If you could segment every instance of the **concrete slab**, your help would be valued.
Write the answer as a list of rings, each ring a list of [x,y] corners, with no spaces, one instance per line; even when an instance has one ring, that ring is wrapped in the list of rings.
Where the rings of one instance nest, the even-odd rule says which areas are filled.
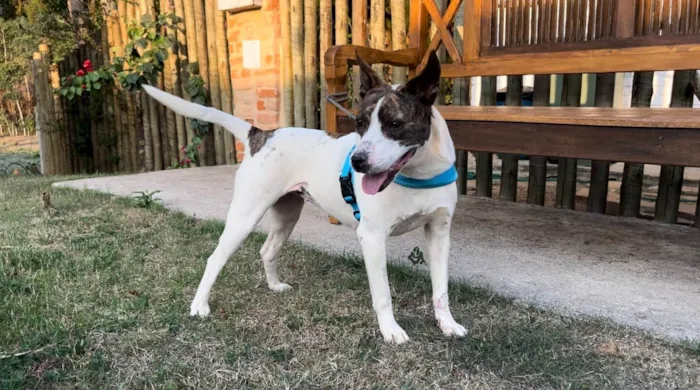
[[[700,230],[635,219],[629,219],[461,196],[452,233],[451,276],[474,285],[486,286],[501,294],[514,297],[525,302],[566,313],[602,316],[673,339],[687,338],[700,340]],[[99,178],[56,183],[56,186],[95,190],[126,196],[136,191],[162,191],[159,195],[166,207],[182,211],[198,218],[225,219],[233,190],[235,166],[215,167],[164,171],[124,176]],[[351,229],[328,224],[326,213],[308,204],[293,234],[294,240],[332,252],[359,254],[359,246]],[[413,248],[423,244],[422,231],[390,239],[388,252],[392,260],[405,262]]]

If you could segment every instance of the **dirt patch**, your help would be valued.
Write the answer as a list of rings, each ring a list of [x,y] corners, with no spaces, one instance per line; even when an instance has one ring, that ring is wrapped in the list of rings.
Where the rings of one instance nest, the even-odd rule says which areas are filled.
[[[34,136],[2,136],[0,139],[0,153],[15,153],[20,152],[35,153],[39,151],[38,137]]]

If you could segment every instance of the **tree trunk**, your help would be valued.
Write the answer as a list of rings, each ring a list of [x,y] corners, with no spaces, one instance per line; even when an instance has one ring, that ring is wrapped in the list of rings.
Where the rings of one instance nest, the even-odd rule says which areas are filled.
[[[303,0],[291,0],[290,18],[291,22],[291,32],[292,60],[294,83],[293,91],[294,101],[294,126],[299,127],[306,127],[306,116],[304,106],[305,98],[304,48],[303,11]]]

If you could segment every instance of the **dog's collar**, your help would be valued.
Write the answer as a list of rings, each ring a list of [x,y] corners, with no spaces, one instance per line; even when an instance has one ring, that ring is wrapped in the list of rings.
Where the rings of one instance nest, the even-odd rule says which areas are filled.
[[[453,165],[445,171],[429,179],[417,179],[398,174],[394,178],[393,182],[404,187],[418,189],[427,189],[441,187],[453,183],[457,180],[458,174],[454,165]],[[344,201],[353,208],[353,216],[360,222],[361,216],[354,189],[353,180],[353,170],[351,164],[351,156],[356,146],[352,146],[345,158],[339,179],[340,183],[341,191]]]

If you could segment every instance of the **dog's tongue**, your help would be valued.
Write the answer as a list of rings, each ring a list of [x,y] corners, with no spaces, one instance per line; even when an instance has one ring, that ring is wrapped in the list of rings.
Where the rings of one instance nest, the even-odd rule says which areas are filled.
[[[388,171],[386,171],[381,173],[372,175],[364,175],[362,179],[362,186],[363,190],[366,194],[373,195],[378,193],[382,185],[386,180],[388,175]]]

